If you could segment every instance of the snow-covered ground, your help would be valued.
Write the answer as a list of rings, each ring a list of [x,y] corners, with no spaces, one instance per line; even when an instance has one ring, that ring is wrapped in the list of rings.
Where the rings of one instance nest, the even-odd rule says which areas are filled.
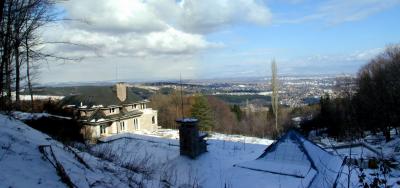
[[[31,128],[19,121],[0,114],[0,173],[0,187],[63,187],[67,186],[61,182],[56,170],[38,149],[40,145],[50,145],[53,149],[56,160],[61,163],[73,184],[79,187],[138,187],[140,183],[148,187],[161,187],[167,185],[171,187],[194,187],[198,185],[202,187],[303,187],[302,180],[297,178],[237,167],[237,164],[252,161],[259,157],[269,145],[273,143],[273,140],[235,135],[226,135],[212,132],[207,140],[209,150],[194,160],[179,155],[178,130],[162,129],[156,133],[142,132],[136,134],[125,134],[117,135],[103,139],[104,143],[94,145],[82,152],[74,148],[70,149],[46,135]],[[394,151],[400,142],[400,137],[390,142],[380,144],[381,150],[396,157],[400,156]],[[21,113],[14,113],[14,116],[23,119],[35,118],[50,115],[45,113],[32,115]],[[395,187],[400,179],[398,169],[389,176],[389,184]],[[351,187],[358,187],[359,170],[352,170]],[[343,175],[339,177],[339,185],[346,187],[347,176]],[[79,155],[88,166],[79,161],[75,155]],[[346,167],[342,172],[347,172]],[[368,173],[375,172],[371,169]]]
[[[233,165],[240,162],[257,158],[266,147],[265,143],[270,144],[271,140],[216,134],[208,140],[209,145],[207,153],[194,160],[180,156],[176,130],[164,130],[152,135],[128,134],[109,138],[108,143],[94,145],[91,153],[98,153],[110,151],[109,154],[118,156],[108,161],[103,158],[98,158],[88,153],[79,151],[71,147],[72,152],[64,145],[52,139],[47,135],[33,129],[12,117],[0,115],[0,170],[4,175],[0,176],[0,187],[65,187],[52,163],[60,162],[72,183],[78,187],[127,187],[132,184],[135,188],[135,182],[143,183],[148,187],[159,187],[166,182],[173,187],[179,187],[183,185],[200,185],[204,187],[222,187],[236,185],[244,185],[241,179],[237,179],[237,173],[244,176],[252,174],[256,177],[262,177],[259,173],[251,172],[242,173],[240,169],[235,169]],[[144,168],[149,168],[151,172],[150,176],[143,175],[146,170],[126,170],[126,164],[137,164],[142,163]],[[50,162],[39,150],[39,146],[51,146],[55,158],[50,157]],[[49,114],[36,114],[30,115],[22,113],[13,113],[21,119],[25,119],[43,117]],[[88,167],[77,160],[74,153],[81,157],[88,165]],[[171,135],[175,138],[165,138],[165,135]],[[262,183],[259,187],[264,187]]]
[[[52,164],[56,164],[56,160],[63,168],[74,186],[81,188],[90,187],[121,187],[138,186],[134,183],[146,182],[146,184],[156,184],[160,182],[153,182],[149,180],[144,181],[141,174],[133,172],[113,163],[102,160],[84,152],[80,152],[73,148],[67,149],[67,147],[44,134],[31,128],[18,120],[0,114],[0,187],[68,187],[60,179],[56,169]],[[49,160],[39,151],[39,146],[51,146],[54,156],[48,154]],[[79,156],[88,166],[79,161],[76,156]]]
[[[53,100],[51,101],[61,100],[65,97],[63,96],[47,95],[34,95],[32,96],[34,100]],[[26,101],[31,100],[31,96],[29,95],[20,95],[20,100],[22,101]],[[16,98],[15,92],[12,92],[11,95],[12,100],[15,100]]]
[[[10,114],[14,117],[14,118],[22,121],[29,120],[35,120],[39,119],[43,117],[54,117],[62,119],[72,119],[69,117],[65,117],[51,114],[43,112],[41,113],[31,113],[16,111],[15,111]]]
[[[194,181],[205,187],[267,187],[296,187],[300,187],[304,186],[302,181],[296,178],[234,167],[236,165],[244,162],[255,161],[274,140],[242,136],[238,135],[228,135],[216,133],[211,133],[208,138],[208,152],[202,155],[197,160],[192,160],[179,154],[178,130],[162,129],[156,133],[142,132],[131,134],[116,135],[104,139],[105,143],[94,147],[101,149],[106,148],[110,149],[118,155],[121,160],[132,160],[132,154],[136,160],[150,159],[147,162],[163,170],[157,172],[160,174],[176,174],[174,179],[176,184],[182,184],[187,183],[192,185]],[[361,147],[354,147],[352,150],[352,157],[358,157],[377,156],[376,153]],[[400,143],[400,138],[398,138],[388,143],[380,143],[385,153],[400,156],[392,152],[396,144]],[[338,187],[347,187],[348,176],[346,175],[348,168],[344,166],[338,179]],[[352,169],[350,178],[350,182],[351,187],[358,187],[360,171]],[[389,185],[395,186],[400,179],[398,175],[398,170],[394,170],[389,177]],[[345,148],[330,152],[343,158],[347,155],[348,149]],[[331,146],[340,146],[344,144],[330,141]],[[375,173],[379,170],[365,170],[366,173]],[[368,147],[377,151],[377,147],[368,145]],[[296,164],[287,164],[287,166],[292,166]]]
[[[148,138],[154,137],[165,138],[166,140],[171,139],[171,140],[175,140],[179,139],[179,134],[178,130],[172,129],[158,129],[157,132],[148,132],[136,131],[135,134],[125,133],[127,134],[121,134],[110,137],[106,137],[100,140],[106,142],[112,140],[125,137],[136,137],[140,135],[145,136],[149,136]],[[269,139],[265,138],[252,137],[239,135],[230,135],[213,132],[208,134],[210,135],[206,139],[217,140],[223,140],[233,142],[240,142],[250,144],[256,144],[264,145],[268,146],[269,145],[274,141]]]
[[[289,182],[276,175],[276,179],[262,178],[262,173],[243,169],[232,166],[245,161],[253,160],[260,156],[264,151],[267,146],[273,142],[272,140],[247,137],[231,136],[219,134],[211,134],[211,138],[208,139],[208,151],[194,160],[179,155],[179,142],[176,136],[178,131],[172,130],[161,130],[162,134],[145,135],[129,134],[115,136],[107,139],[107,143],[102,144],[95,146],[100,150],[112,148],[113,152],[117,154],[122,160],[142,160],[146,158],[151,159],[151,165],[161,169],[158,173],[162,174],[164,173],[176,176],[170,178],[175,179],[174,185],[185,184],[192,184],[196,182],[204,187],[243,187],[247,184],[250,187],[265,187],[264,183],[279,182]],[[244,179],[250,179],[248,178],[261,178],[254,182],[250,182]],[[173,138],[162,138],[166,135]]]

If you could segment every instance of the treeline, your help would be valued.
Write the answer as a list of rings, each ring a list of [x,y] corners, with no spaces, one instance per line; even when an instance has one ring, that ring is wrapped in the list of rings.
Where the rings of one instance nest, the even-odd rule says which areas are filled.
[[[30,92],[32,89],[32,73],[33,63],[37,61],[52,56],[49,54],[45,54],[41,52],[41,48],[44,44],[39,35],[39,29],[56,18],[54,13],[53,8],[55,2],[51,0],[0,0],[0,57],[0,110],[5,110],[18,109],[20,104],[20,93],[22,82],[25,82]],[[15,92],[15,103],[12,98],[13,92]],[[33,98],[31,95],[31,99],[33,102]]]
[[[321,108],[320,113],[317,117],[310,121],[304,122],[302,126],[305,131],[316,129],[326,129],[327,133],[332,136],[338,138],[356,138],[363,137],[365,131],[369,131],[373,133],[383,132],[387,141],[391,140],[390,133],[391,128],[396,128],[396,133],[400,123],[400,46],[389,46],[384,52],[380,54],[360,69],[357,76],[356,85],[355,89],[342,87],[342,97],[333,99],[328,96],[322,97],[320,102]]]
[[[181,96],[181,91],[175,90],[168,93],[162,93],[160,92],[152,96],[150,100],[152,107],[158,110],[159,125],[165,128],[177,129],[178,127],[175,120],[182,117],[194,117],[200,120],[199,125],[202,130],[208,131],[212,131],[229,134],[237,134],[260,137],[275,137],[279,135],[275,130],[275,120],[271,110],[263,110],[253,111],[248,109],[244,109],[238,105],[231,105],[220,99],[214,96],[206,96],[199,94]],[[304,111],[300,109],[281,108],[279,114],[279,125],[283,130],[292,126],[291,119],[294,115],[304,115],[306,111],[307,113],[313,110],[306,110]]]

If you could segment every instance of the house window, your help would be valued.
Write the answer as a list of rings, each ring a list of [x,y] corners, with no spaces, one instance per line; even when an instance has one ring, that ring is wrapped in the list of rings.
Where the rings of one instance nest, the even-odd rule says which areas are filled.
[[[152,124],[155,124],[155,116],[152,116]]]
[[[137,120],[135,117],[134,122],[134,128],[135,130],[139,130],[138,118]]]
[[[121,131],[125,131],[125,122],[123,121],[121,122],[120,123],[120,129]]]
[[[101,125],[100,128],[100,134],[105,134],[106,132],[106,126],[105,125]]]

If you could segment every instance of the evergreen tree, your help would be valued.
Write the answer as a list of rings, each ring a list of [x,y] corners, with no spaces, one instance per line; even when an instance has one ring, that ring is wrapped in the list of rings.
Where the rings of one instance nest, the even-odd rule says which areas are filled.
[[[277,133],[279,133],[278,122],[278,109],[279,105],[278,94],[278,85],[277,70],[277,66],[275,60],[273,60],[271,64],[272,76],[271,84],[272,94],[271,98],[272,108],[273,112],[275,116],[275,129]]]
[[[212,113],[207,100],[204,96],[200,95],[196,95],[194,99],[195,102],[194,103],[192,106],[191,113],[191,115],[199,120],[199,126],[200,130],[207,131],[211,131],[214,126],[214,120],[212,116]]]
[[[240,108],[240,106],[236,104],[234,104],[231,108],[231,112],[233,112],[235,114],[238,121],[241,121],[243,116],[242,111]]]

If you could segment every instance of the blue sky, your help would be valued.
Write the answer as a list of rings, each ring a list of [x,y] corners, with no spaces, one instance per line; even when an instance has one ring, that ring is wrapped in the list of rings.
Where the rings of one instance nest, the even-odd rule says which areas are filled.
[[[214,66],[212,64],[221,64],[218,69],[231,65],[237,65],[248,71],[242,71],[245,72],[255,71],[257,75],[266,70],[256,71],[260,66],[252,68],[251,63],[247,66],[242,64],[248,62],[265,62],[265,69],[268,69],[268,63],[271,59],[275,58],[280,68],[284,70],[283,74],[297,74],[354,73],[364,64],[368,61],[368,58],[376,54],[379,50],[374,51],[373,49],[380,49],[390,44],[394,44],[400,42],[400,24],[397,22],[400,17],[400,8],[398,5],[389,8],[381,12],[376,13],[354,21],[345,21],[338,23],[329,23],[329,20],[323,19],[319,19],[295,23],[280,23],[280,18],[273,19],[270,25],[263,26],[246,24],[234,27],[228,31],[219,32],[207,36],[209,40],[225,43],[226,47],[210,54],[205,54],[205,59],[210,58],[210,68]],[[269,6],[273,15],[295,14],[301,17],[313,13],[308,10],[315,10],[319,6],[318,3],[310,2],[299,2],[298,4],[270,3]],[[365,52],[371,50],[372,55],[365,59],[346,62],[336,56],[344,56],[352,54]],[[296,66],[296,61],[301,61],[305,58],[322,55],[330,56],[332,62],[327,62],[317,60],[309,62],[306,66]],[[249,53],[240,57],[233,54]]]
[[[205,0],[201,1],[191,0],[176,1],[172,0],[153,0],[143,1],[137,0],[95,1],[91,0],[81,1],[73,0],[60,5],[65,11],[67,18],[80,19],[90,22],[90,24],[64,23],[44,32],[47,40],[63,40],[94,47],[89,49],[54,46],[48,48],[67,56],[85,56],[82,61],[70,63],[55,63],[46,68],[42,68],[41,82],[84,81],[97,81],[118,79],[133,80],[151,80],[174,79],[181,72],[186,78],[211,78],[265,76],[270,75],[270,63],[274,58],[277,62],[279,75],[331,74],[354,73],[370,59],[384,50],[386,45],[400,43],[400,0],[328,0],[322,1],[300,0],[231,0]]]

